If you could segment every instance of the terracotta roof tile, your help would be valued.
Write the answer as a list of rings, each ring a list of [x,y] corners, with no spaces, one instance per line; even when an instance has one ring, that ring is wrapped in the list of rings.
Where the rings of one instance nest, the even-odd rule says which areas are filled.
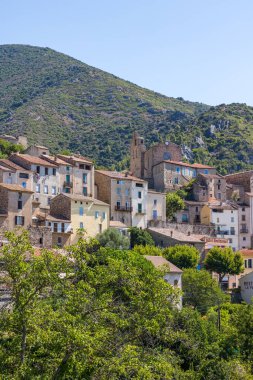
[[[192,164],[179,161],[165,160],[163,162],[169,163],[181,166],[189,167],[199,169],[197,168],[201,169],[205,169],[203,168],[210,169],[215,169],[215,167],[210,166],[202,164],[196,163]]]
[[[17,157],[21,160],[22,160],[27,163],[32,164],[49,167],[57,168],[57,165],[55,165],[41,158],[34,156],[33,156],[26,154],[15,154],[10,157]]]
[[[10,191],[19,192],[29,193],[31,194],[34,192],[32,191],[27,189],[22,187],[22,186],[15,184],[10,184],[0,183],[0,187],[4,188]]]
[[[138,182],[146,182],[146,181],[137,177],[131,175],[124,172],[111,171],[103,170],[96,170],[97,173],[100,173],[111,178],[115,179],[128,180],[132,180]]]
[[[162,266],[165,265],[169,267],[171,273],[182,273],[183,271],[167,260],[164,257],[160,256],[154,256],[144,255],[145,258],[149,261],[157,268]]]

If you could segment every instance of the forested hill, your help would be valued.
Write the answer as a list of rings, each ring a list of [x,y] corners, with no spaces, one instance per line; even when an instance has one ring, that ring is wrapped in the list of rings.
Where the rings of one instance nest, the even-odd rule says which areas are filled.
[[[1,45],[0,50],[0,133],[27,135],[30,143],[36,142],[50,147],[52,151],[60,151],[66,149],[84,154],[96,160],[98,165],[110,166],[114,165],[118,168],[126,163],[129,152],[129,144],[133,130],[139,131],[146,139],[148,145],[166,139],[183,145],[190,159],[219,165],[219,169],[223,172],[253,167],[252,129],[253,117],[253,109],[243,104],[224,105],[212,107],[203,104],[186,101],[181,98],[170,98],[140,87],[60,53],[47,48],[34,47],[22,45]]]

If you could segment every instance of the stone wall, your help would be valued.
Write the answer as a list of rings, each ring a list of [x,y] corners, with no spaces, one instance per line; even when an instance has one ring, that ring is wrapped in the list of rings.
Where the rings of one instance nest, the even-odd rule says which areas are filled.
[[[28,230],[31,243],[32,246],[38,247],[42,247],[47,249],[52,248],[52,234],[51,229],[50,227],[40,226],[31,226],[26,230]]]
[[[63,218],[67,220],[71,220],[71,201],[69,197],[62,195],[64,194],[60,194],[51,200],[50,209],[50,215],[51,215],[57,218],[59,217]]]
[[[215,236],[215,231],[214,227],[201,224],[196,224],[178,223],[174,223],[158,221],[150,221],[149,223],[149,227],[169,228],[177,230],[185,234],[189,234],[187,233],[201,235]]]
[[[250,186],[251,179],[253,176],[253,171],[246,171],[248,172],[234,173],[236,174],[226,175],[225,178],[227,183],[230,184],[235,184],[243,186],[245,190],[245,192],[251,192],[251,184]]]
[[[97,199],[98,199],[106,203],[111,204],[111,183],[112,179],[108,176],[103,174],[98,171],[95,171],[95,184],[97,187]]]

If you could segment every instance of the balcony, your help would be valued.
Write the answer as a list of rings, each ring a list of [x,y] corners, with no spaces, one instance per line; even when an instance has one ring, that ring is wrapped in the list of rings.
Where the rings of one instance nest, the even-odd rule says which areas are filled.
[[[64,181],[63,187],[66,188],[72,188],[73,186],[73,182]]]
[[[130,206],[126,206],[116,205],[115,207],[115,211],[131,212],[133,211],[133,208]]]
[[[248,228],[242,228],[241,230],[240,228],[240,233],[245,233],[245,234],[249,232]]]

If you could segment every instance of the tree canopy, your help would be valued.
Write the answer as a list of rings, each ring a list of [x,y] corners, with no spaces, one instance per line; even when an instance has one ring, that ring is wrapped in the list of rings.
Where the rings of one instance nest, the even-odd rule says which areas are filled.
[[[109,228],[100,234],[97,235],[97,239],[101,246],[116,249],[129,249],[130,243],[130,239],[126,236],[122,235],[117,229],[113,228]]]
[[[152,246],[154,245],[154,241],[152,237],[146,230],[136,227],[131,227],[130,230],[130,245],[132,249],[135,245],[140,245],[145,246],[147,245]]]
[[[218,273],[220,283],[226,274],[236,275],[240,274],[243,270],[243,260],[242,256],[239,252],[235,252],[229,247],[222,248],[218,247],[212,247],[209,251],[204,262],[204,264],[207,270]]]
[[[167,193],[166,196],[166,216],[170,219],[172,219],[175,215],[176,212],[181,210],[184,209],[185,205],[184,201],[183,200],[178,194],[174,193]]]
[[[199,261],[199,252],[195,247],[186,245],[177,245],[172,247],[166,248],[163,251],[163,256],[168,260],[177,266],[181,269],[190,268],[196,268],[197,265]]]

